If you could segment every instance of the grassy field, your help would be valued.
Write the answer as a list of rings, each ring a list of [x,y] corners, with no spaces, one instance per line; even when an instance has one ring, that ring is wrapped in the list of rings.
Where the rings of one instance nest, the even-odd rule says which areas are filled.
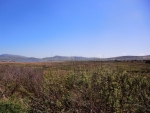
[[[76,61],[74,62],[63,62],[41,63],[0,63],[0,113],[64,113],[131,113],[146,113],[150,112],[150,64],[141,61],[119,62],[112,61],[107,62],[101,61]]]

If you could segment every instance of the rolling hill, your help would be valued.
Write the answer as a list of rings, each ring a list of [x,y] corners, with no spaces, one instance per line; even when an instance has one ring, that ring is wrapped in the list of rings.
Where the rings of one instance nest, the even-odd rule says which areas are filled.
[[[150,60],[150,55],[144,56],[123,56],[108,58],[101,59],[99,58],[91,58],[85,57],[75,56],[69,57],[71,56],[56,56],[52,57],[40,58],[29,57],[17,55],[3,54],[1,55],[0,56],[0,61],[3,62],[47,62],[56,61],[54,62],[61,61],[71,61],[75,60],[78,61],[82,61],[97,60]]]

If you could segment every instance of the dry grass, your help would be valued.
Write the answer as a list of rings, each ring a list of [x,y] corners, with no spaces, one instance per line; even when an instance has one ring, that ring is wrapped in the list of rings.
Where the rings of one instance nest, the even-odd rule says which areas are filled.
[[[45,113],[49,112],[56,113],[68,113],[72,112],[77,113],[96,113],[103,112],[101,113],[124,112],[133,112],[140,113],[145,112],[150,112],[150,104],[149,106],[150,98],[150,65],[143,62],[106,62],[86,61],[84,62],[63,62],[47,63],[43,62],[39,63],[0,63],[0,111],[4,112],[14,110],[14,112],[28,112]]]

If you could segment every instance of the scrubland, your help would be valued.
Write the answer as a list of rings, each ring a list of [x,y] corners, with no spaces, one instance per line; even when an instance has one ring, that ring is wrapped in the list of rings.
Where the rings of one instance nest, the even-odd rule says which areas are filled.
[[[141,61],[129,62],[116,62],[112,61],[107,62],[101,61],[77,61],[73,62],[63,62],[41,63],[0,63],[0,113],[146,113],[150,112],[150,64]]]

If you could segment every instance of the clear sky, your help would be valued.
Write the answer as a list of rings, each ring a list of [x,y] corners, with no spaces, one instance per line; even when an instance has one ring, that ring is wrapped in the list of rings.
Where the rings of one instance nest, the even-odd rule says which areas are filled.
[[[57,55],[68,56],[74,56],[97,57],[109,57],[127,55],[150,55],[150,0],[0,0],[0,54],[11,54],[20,55],[39,58]]]

